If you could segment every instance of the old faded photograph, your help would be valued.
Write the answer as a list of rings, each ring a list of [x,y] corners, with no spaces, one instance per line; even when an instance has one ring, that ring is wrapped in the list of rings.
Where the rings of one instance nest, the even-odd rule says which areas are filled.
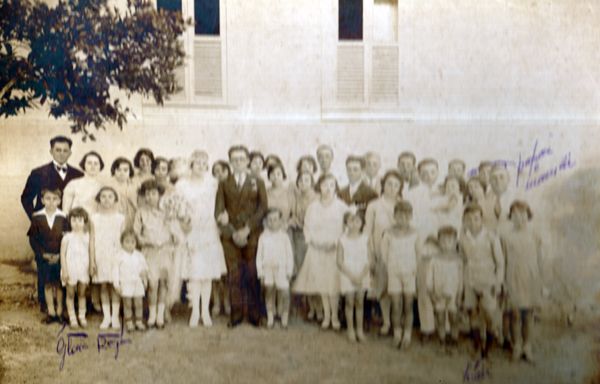
[[[0,383],[600,383],[600,84],[600,2],[593,0],[288,0],[0,0],[0,213]]]

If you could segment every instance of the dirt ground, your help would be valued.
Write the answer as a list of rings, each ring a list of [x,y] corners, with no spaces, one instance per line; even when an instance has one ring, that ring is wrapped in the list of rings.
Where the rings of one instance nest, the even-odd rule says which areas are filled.
[[[232,383],[261,382],[312,383],[450,383],[473,382],[496,383],[600,383],[600,329],[597,321],[579,319],[573,327],[568,328],[551,319],[545,319],[537,324],[537,341],[534,345],[536,364],[510,362],[507,353],[495,349],[489,360],[481,364],[471,358],[469,345],[465,340],[453,355],[444,354],[436,343],[421,344],[416,340],[406,352],[393,349],[390,338],[381,338],[372,333],[365,344],[349,344],[343,332],[321,331],[316,325],[293,318],[288,329],[258,329],[245,325],[229,331],[224,317],[215,318],[213,328],[187,328],[187,309],[183,306],[177,308],[173,322],[164,329],[123,335],[117,358],[115,343],[98,351],[100,315],[88,315],[87,339],[73,338],[71,348],[74,353],[64,357],[64,368],[60,370],[62,343],[68,344],[69,327],[62,330],[58,324],[44,325],[40,323],[42,315],[33,299],[34,273],[12,265],[0,264],[0,383],[78,383],[91,381],[101,383],[171,382]],[[106,345],[106,340],[100,337],[100,344]]]

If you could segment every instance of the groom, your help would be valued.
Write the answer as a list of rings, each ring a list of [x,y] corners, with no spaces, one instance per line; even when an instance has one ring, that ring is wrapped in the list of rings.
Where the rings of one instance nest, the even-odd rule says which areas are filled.
[[[260,286],[257,278],[256,263],[256,254],[258,239],[261,229],[261,223],[267,209],[267,196],[264,182],[259,178],[252,175],[248,170],[249,160],[249,150],[243,146],[232,146],[228,153],[232,168],[232,172],[227,179],[219,183],[215,206],[215,216],[219,224],[228,272],[228,284],[230,292],[231,306],[231,314],[228,326],[233,328],[242,322],[246,311],[247,320],[254,326],[260,326]]]
[[[41,166],[32,170],[27,180],[21,196],[21,204],[30,220],[33,213],[42,209],[43,207],[41,200],[41,191],[45,189],[63,191],[66,185],[72,180],[83,176],[83,173],[77,169],[66,164],[71,154],[72,140],[64,136],[55,136],[50,141],[50,153],[53,159],[50,163]],[[38,273],[38,300],[40,304],[40,309],[44,311],[45,302],[44,293],[44,283]],[[39,260],[35,259],[36,263],[39,269]]]

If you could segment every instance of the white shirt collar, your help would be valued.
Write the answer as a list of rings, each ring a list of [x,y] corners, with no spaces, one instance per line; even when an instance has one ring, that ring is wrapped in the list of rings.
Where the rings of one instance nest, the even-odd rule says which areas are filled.
[[[34,216],[38,216],[42,215],[46,217],[47,222],[49,226],[49,228],[52,228],[56,217],[59,216],[66,218],[66,215],[61,210],[57,208],[53,214],[49,215],[45,208],[42,209],[34,213]]]
[[[361,184],[362,180],[359,179],[359,180],[354,183],[355,184],[349,183],[349,189],[350,194],[351,198],[357,191]]]

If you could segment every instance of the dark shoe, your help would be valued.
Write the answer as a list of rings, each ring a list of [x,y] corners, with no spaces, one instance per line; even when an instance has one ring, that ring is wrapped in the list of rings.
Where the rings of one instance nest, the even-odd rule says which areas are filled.
[[[261,322],[260,318],[256,319],[249,319],[249,322],[252,326],[256,327],[260,327],[261,326]]]
[[[57,317],[56,316],[52,316],[46,315],[41,321],[41,323],[46,324],[50,324],[55,322]]]
[[[234,328],[241,324],[242,320],[231,320],[227,323],[227,327],[230,328]]]

